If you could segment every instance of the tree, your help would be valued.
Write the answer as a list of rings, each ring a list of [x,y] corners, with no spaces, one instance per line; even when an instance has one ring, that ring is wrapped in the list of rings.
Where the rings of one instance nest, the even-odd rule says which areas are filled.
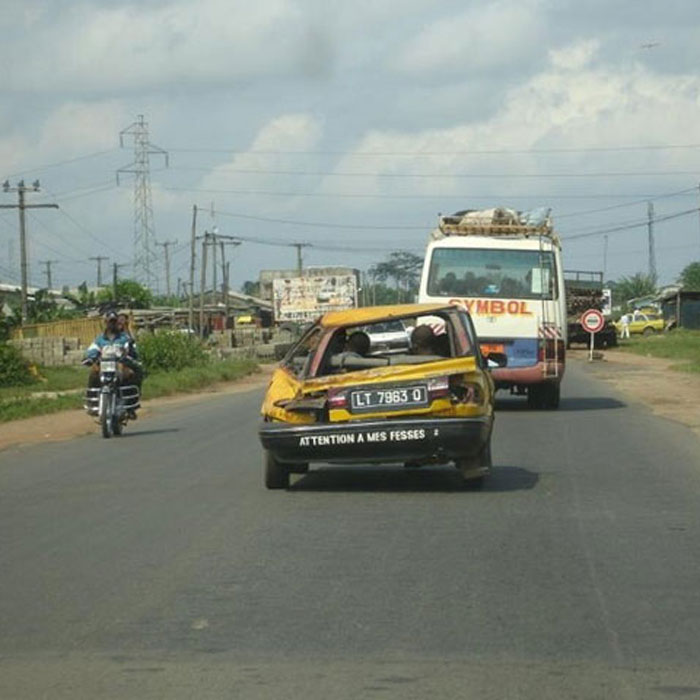
[[[405,298],[409,299],[417,293],[420,272],[423,262],[422,258],[408,251],[394,251],[390,255],[388,260],[380,262],[370,268],[369,273],[372,278],[384,282],[390,279],[394,281],[397,294],[397,301],[401,301],[401,291],[405,290]]]
[[[260,283],[254,281],[248,280],[243,283],[241,289],[242,293],[251,296],[260,296]]]
[[[682,271],[678,280],[685,291],[700,291],[700,260],[687,265]]]
[[[151,290],[136,281],[127,279],[122,279],[117,282],[117,296],[115,301],[112,286],[100,289],[97,295],[97,302],[102,305],[106,305],[111,302],[121,306],[127,306],[133,309],[146,309],[151,307],[153,302],[153,296]]]
[[[619,305],[626,307],[628,300],[656,294],[656,283],[653,275],[639,272],[631,276],[621,278],[612,286],[613,300],[614,305]]]

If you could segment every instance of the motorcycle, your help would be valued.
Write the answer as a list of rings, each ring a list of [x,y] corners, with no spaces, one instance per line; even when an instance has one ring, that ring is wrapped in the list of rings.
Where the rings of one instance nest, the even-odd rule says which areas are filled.
[[[139,387],[134,384],[125,384],[126,376],[123,366],[128,365],[128,358],[123,347],[113,345],[103,348],[99,360],[99,372],[100,386],[87,388],[84,407],[89,415],[95,416],[101,427],[102,436],[106,438],[121,435],[126,424],[136,409],[140,408],[140,394]],[[87,365],[94,361],[86,361]]]

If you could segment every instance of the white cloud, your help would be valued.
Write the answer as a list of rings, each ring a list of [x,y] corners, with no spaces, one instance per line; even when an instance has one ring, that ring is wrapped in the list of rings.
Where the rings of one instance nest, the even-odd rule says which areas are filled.
[[[266,171],[291,171],[299,169],[299,160],[287,152],[311,150],[318,146],[324,131],[323,119],[315,115],[306,113],[280,115],[261,127],[247,152],[237,154],[229,161],[216,167],[202,179],[197,188],[203,190],[263,191],[268,190],[296,190],[299,186],[289,186],[289,178],[271,173],[265,175]],[[237,197],[235,201],[242,202],[253,210],[261,211],[269,207],[269,198],[253,196],[243,198]],[[275,209],[279,211],[294,206],[295,197],[275,199]],[[211,199],[226,199],[225,195],[217,196],[216,192],[211,192]],[[247,171],[239,174],[235,170]],[[301,186],[308,187],[310,183]]]
[[[473,6],[459,14],[442,18],[432,23],[406,44],[402,51],[390,62],[397,71],[414,76],[427,76],[442,81],[457,75],[465,76],[508,66],[516,67],[518,63],[541,52],[544,29],[542,16],[539,11],[539,2],[522,0],[499,0],[483,5]]]
[[[587,66],[600,48],[600,42],[595,39],[589,39],[576,42],[562,48],[550,50],[549,57],[552,65],[557,68],[565,70],[580,70]]]
[[[305,19],[291,0],[260,0],[254,3],[232,2],[228,0],[201,0],[195,3],[184,0],[176,0],[167,4],[149,5],[141,3],[102,6],[88,2],[72,5],[54,18],[38,11],[31,14],[31,51],[26,51],[28,38],[23,32],[0,44],[0,57],[4,65],[13,65],[13,70],[3,72],[0,83],[1,88],[25,91],[70,91],[119,92],[190,83],[225,85],[267,74],[283,75],[295,72],[308,57],[302,54],[300,43],[307,35]]]
[[[49,163],[55,160],[68,159],[95,151],[109,149],[118,146],[117,134],[131,119],[121,102],[116,100],[96,101],[70,101],[59,105],[31,130],[17,128],[16,124],[11,125],[14,129],[8,129],[0,139],[0,158],[6,174]]]
[[[337,172],[358,171],[365,167],[381,174],[419,172],[435,176],[468,171],[484,174],[483,179],[436,178],[398,179],[368,177],[359,182],[335,177],[327,178],[322,185],[323,190],[337,190],[341,182],[347,191],[388,193],[403,191],[409,186],[417,193],[447,195],[477,190],[554,192],[562,183],[555,180],[487,179],[488,174],[516,172],[550,172],[557,170],[625,169],[625,154],[600,155],[592,166],[591,157],[581,153],[544,159],[535,155],[499,158],[458,154],[454,152],[487,149],[526,150],[536,148],[569,148],[688,142],[700,142],[700,125],[696,119],[700,98],[700,78],[694,75],[659,75],[641,66],[588,68],[588,64],[595,59],[596,43],[585,41],[552,53],[549,65],[531,79],[507,92],[499,110],[488,118],[447,128],[411,132],[389,131],[371,131],[355,146],[355,151],[337,164]],[[645,161],[642,171],[669,168],[696,168],[693,151],[659,151],[643,154]],[[393,157],[359,160],[356,153],[365,151],[446,153],[439,156]],[[615,180],[602,180],[603,188]],[[580,181],[585,189],[591,182]]]

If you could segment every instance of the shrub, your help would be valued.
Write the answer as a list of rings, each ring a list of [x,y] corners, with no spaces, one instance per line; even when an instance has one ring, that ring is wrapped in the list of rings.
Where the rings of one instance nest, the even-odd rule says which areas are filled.
[[[200,341],[193,336],[178,332],[162,332],[154,334],[147,334],[139,336],[137,343],[138,352],[146,370],[151,371],[175,371],[190,367],[202,366],[207,363],[209,358]]]
[[[14,346],[4,343],[0,343],[0,386],[15,386],[29,384],[35,381],[35,378],[31,372],[29,363]]]

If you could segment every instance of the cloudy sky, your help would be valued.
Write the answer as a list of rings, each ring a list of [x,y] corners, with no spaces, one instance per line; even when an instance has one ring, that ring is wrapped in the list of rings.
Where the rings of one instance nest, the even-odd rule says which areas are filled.
[[[169,169],[158,155],[151,159],[155,227],[158,240],[174,240],[173,279],[187,278],[187,251],[192,205],[200,206],[199,232],[217,225],[219,232],[268,243],[245,242],[232,253],[232,283],[255,278],[260,268],[294,266],[295,252],[287,243],[306,242],[306,264],[352,264],[364,269],[398,247],[420,252],[438,212],[498,205],[518,207],[551,206],[565,245],[566,267],[602,270],[607,230],[607,275],[613,278],[647,268],[646,200],[654,199],[659,277],[672,282],[686,263],[700,258],[700,218],[696,211],[700,178],[700,17],[696,0],[457,0],[361,0],[338,2],[331,0],[158,0],[129,3],[118,0],[0,0],[0,180],[41,179],[42,193],[29,196],[32,202],[58,202],[61,210],[35,210],[28,215],[32,282],[42,283],[41,260],[53,260],[56,283],[94,282],[96,254],[129,263],[133,252],[133,186],[127,175],[117,187],[115,171],[133,160],[129,142],[119,149],[119,133],[143,113],[149,125],[151,141],[169,152]],[[19,277],[16,212],[0,212],[0,280]],[[13,203],[13,195],[0,193],[1,203]]]

